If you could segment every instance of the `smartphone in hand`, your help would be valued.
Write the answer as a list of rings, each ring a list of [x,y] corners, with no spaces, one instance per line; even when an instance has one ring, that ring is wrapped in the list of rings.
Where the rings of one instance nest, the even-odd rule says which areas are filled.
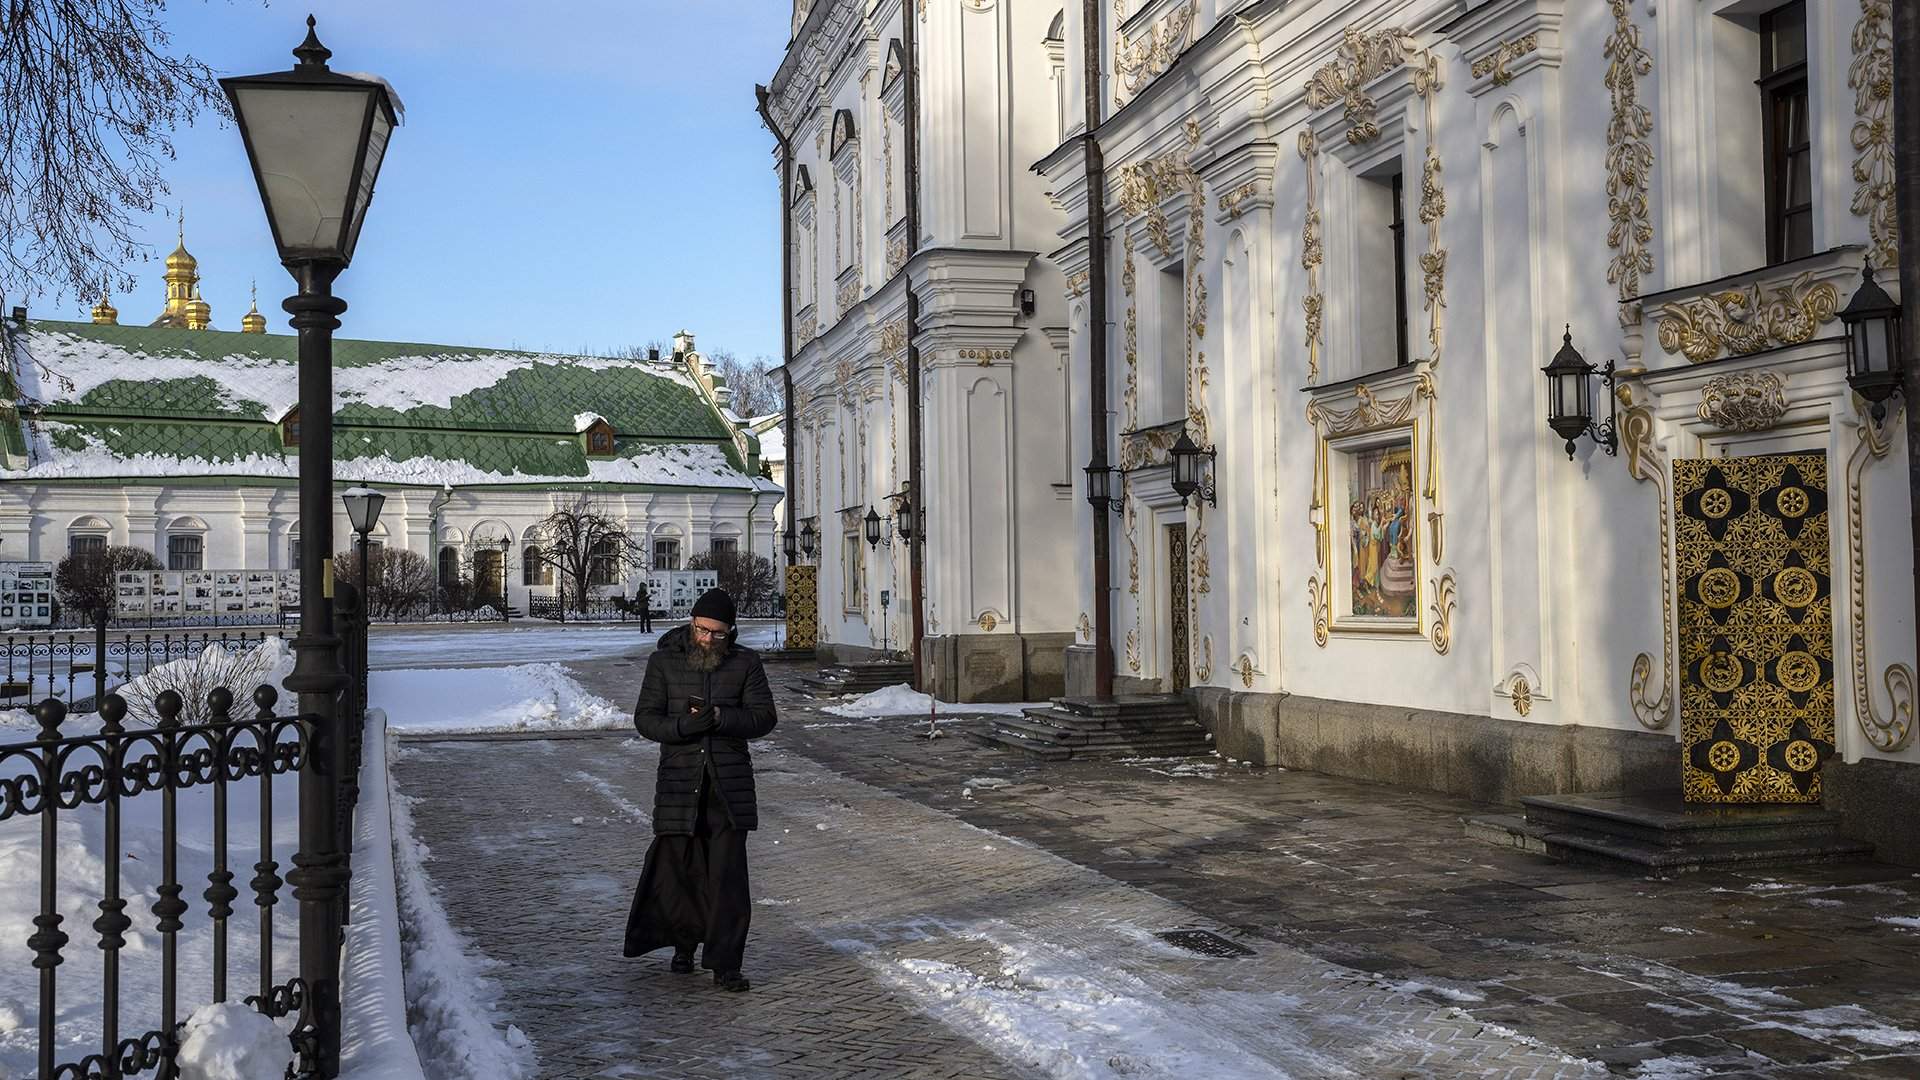
[[[688,708],[690,713],[696,714],[705,710],[708,705],[705,698],[698,696],[693,696],[688,699]]]

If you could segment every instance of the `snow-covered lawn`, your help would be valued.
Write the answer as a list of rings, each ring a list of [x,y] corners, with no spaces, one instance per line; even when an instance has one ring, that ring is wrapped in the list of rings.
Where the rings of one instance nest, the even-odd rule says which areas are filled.
[[[925,717],[936,708],[932,695],[915,691],[907,684],[898,684],[874,691],[844,704],[826,707],[823,711],[833,715],[855,719],[872,719],[901,716]],[[973,716],[986,715],[1019,716],[1029,709],[1046,707],[1047,703],[970,703],[962,704],[939,702],[936,709],[940,716],[962,715]]]
[[[514,624],[497,627],[442,631],[412,631],[375,626],[370,643],[370,665],[374,670],[430,667],[435,665],[604,659],[635,654],[650,648],[674,623],[655,619],[655,631],[642,633],[635,624],[589,625]],[[755,649],[773,649],[784,637],[784,624],[754,620],[740,626],[740,644]]]
[[[631,713],[584,689],[556,663],[533,663],[497,668],[455,668],[377,671],[369,679],[371,705],[385,709],[392,729],[401,732],[463,733],[468,732],[615,729],[631,725]]]

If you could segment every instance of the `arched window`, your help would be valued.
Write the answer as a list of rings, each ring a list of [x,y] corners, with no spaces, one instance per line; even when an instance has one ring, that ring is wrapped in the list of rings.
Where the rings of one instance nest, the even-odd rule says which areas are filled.
[[[656,538],[653,543],[653,555],[652,568],[656,570],[679,570],[680,546],[677,538]]]
[[[441,587],[449,588],[459,584],[459,552],[454,546],[442,546],[438,556],[438,580]]]
[[[553,582],[553,568],[543,561],[543,551],[539,546],[530,544],[523,547],[523,582],[529,586],[550,586]]]

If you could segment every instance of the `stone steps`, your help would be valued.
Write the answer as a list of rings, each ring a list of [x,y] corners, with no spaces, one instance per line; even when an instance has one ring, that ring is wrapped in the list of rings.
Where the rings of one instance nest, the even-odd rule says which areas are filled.
[[[1664,875],[1706,868],[1774,867],[1870,858],[1873,845],[1843,837],[1838,816],[1816,805],[1704,805],[1683,803],[1675,793],[1607,794],[1523,797],[1523,814],[1483,814],[1464,819],[1466,836],[1567,861],[1616,865]]]
[[[914,666],[909,662],[877,661],[846,664],[823,668],[814,676],[806,677],[801,680],[806,692],[814,698],[830,698],[850,694],[866,694],[889,686],[912,683]]]
[[[993,717],[987,726],[968,733],[986,744],[1046,758],[1137,756],[1169,757],[1206,755],[1212,752],[1211,735],[1195,720],[1191,705],[1177,695],[1136,695],[1107,700],[1058,698],[1048,706],[1026,710],[1022,717]]]

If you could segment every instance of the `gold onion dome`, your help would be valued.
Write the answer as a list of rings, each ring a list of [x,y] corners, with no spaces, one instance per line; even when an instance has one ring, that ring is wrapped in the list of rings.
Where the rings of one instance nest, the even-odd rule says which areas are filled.
[[[117,325],[117,311],[110,302],[108,295],[104,289],[100,300],[92,309],[92,320],[94,324],[109,325]]]
[[[191,297],[186,306],[187,329],[202,330],[210,327],[210,306],[200,295],[197,284]]]
[[[267,318],[257,310],[257,285],[253,291],[252,304],[249,311],[242,319],[242,333],[265,334],[267,325]]]
[[[165,260],[166,269],[170,272],[177,272],[181,271],[190,272],[197,270],[197,260],[184,247],[183,238],[181,242],[176,248]]]

